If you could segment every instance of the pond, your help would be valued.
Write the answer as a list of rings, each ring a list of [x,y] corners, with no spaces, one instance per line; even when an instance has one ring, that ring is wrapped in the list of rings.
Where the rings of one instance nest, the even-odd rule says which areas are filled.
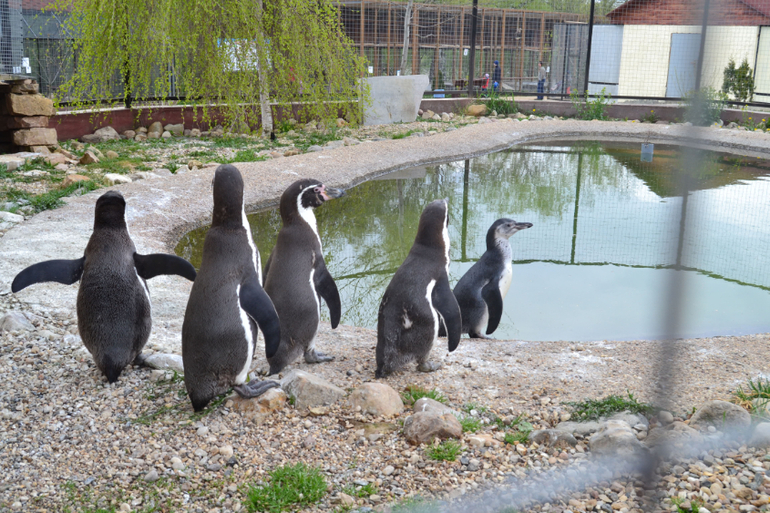
[[[485,233],[495,219],[506,217],[535,224],[510,238],[514,256],[513,279],[499,327],[493,336],[498,339],[575,341],[657,339],[666,336],[664,323],[671,278],[678,274],[683,278],[685,299],[678,335],[683,338],[770,332],[770,161],[708,151],[688,198],[681,249],[679,243],[682,196],[677,194],[674,171],[680,168],[680,149],[655,144],[652,162],[642,162],[639,143],[561,143],[517,148],[468,160],[400,171],[353,187],[343,198],[329,202],[316,211],[326,262],[342,296],[342,324],[376,328],[378,306],[385,288],[412,245],[422,208],[433,199],[449,197],[451,250],[450,281],[452,287],[485,250]],[[263,263],[267,260],[281,225],[277,208],[248,216]],[[198,268],[206,227],[186,234],[175,250]]]

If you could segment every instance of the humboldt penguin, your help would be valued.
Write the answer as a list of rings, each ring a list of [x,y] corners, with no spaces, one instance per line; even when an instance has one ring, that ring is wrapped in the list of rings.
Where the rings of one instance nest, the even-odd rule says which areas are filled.
[[[454,289],[454,294],[461,309],[462,321],[462,333],[468,333],[471,338],[480,338],[485,339],[497,329],[503,312],[503,301],[510,287],[512,276],[512,251],[509,238],[518,231],[532,227],[532,223],[515,221],[507,218],[503,218],[495,221],[488,230],[486,237],[486,251],[476,263],[461,278]]]
[[[448,199],[434,201],[426,206],[421,216],[415,241],[406,259],[395,273],[382,298],[378,314],[376,358],[377,366],[375,376],[380,379],[412,361],[417,361],[419,370],[425,372],[435,371],[441,366],[427,360],[442,326],[448,334],[448,350],[453,352],[458,345],[461,333],[461,316],[459,307],[449,285],[448,276],[450,242],[448,232]]]
[[[276,351],[280,338],[280,324],[273,304],[261,286],[259,257],[245,213],[243,180],[239,171],[232,165],[220,165],[215,172],[213,183],[213,197],[214,203],[211,227],[205,237],[201,265],[187,304],[182,330],[182,351],[185,383],[194,411],[200,411],[215,397],[232,388],[244,398],[257,397],[270,388],[280,386],[276,381],[256,381],[246,382],[255,351],[259,328],[264,335],[266,356],[270,358]]]
[[[330,200],[345,195],[343,190],[326,186],[316,179],[304,179],[291,184],[281,196],[280,207],[282,226],[275,246],[268,259],[264,273],[264,287],[274,304],[281,323],[281,343],[275,355],[268,359],[272,376],[303,354],[306,363],[317,363],[330,361],[335,358],[316,351],[315,342],[320,320],[320,298],[325,301],[330,313],[331,328],[337,328],[341,315],[340,296],[335,283],[325,264],[321,243],[313,210]]]
[[[84,344],[94,358],[95,363],[110,383],[115,382],[125,367],[132,363],[140,364],[144,361],[141,352],[151,332],[151,303],[146,281],[158,275],[176,274],[192,281],[196,278],[195,270],[189,262],[177,256],[164,254],[139,255],[129,234],[125,218],[126,203],[120,192],[111,190],[99,197],[96,203],[93,232],[86,247],[84,256],[75,260],[50,260],[33,265],[20,272],[12,282],[12,292],[17,292],[32,284],[43,282],[70,284],[80,281],[76,304],[79,332]]]

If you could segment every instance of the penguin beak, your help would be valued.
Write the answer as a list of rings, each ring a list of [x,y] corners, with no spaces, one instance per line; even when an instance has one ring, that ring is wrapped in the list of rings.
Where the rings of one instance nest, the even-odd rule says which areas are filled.
[[[517,222],[515,225],[516,231],[530,228],[534,225],[533,224],[528,222]]]
[[[322,191],[321,190],[321,195],[324,199],[326,201],[344,196],[345,192],[341,189],[330,187],[324,187]]]

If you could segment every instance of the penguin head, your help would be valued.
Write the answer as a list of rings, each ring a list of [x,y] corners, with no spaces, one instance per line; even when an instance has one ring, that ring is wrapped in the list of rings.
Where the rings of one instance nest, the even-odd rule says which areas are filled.
[[[233,224],[242,227],[243,225],[243,196],[244,186],[242,177],[238,169],[231,165],[220,165],[215,172],[213,182],[213,197],[214,205],[212,217],[212,226],[225,225]]]
[[[420,218],[415,243],[431,247],[441,248],[448,254],[449,245],[448,230],[448,198],[434,200],[425,207]]]
[[[125,209],[126,203],[124,198],[121,193],[115,190],[110,190],[99,197],[96,203],[95,209],[94,228],[126,228],[125,217]]]
[[[312,209],[319,207],[325,202],[335,198],[339,198],[345,194],[343,190],[325,186],[321,181],[313,179],[304,179],[295,182],[285,190],[281,198],[280,205],[280,210],[282,218],[285,222],[293,220],[296,215],[302,216],[307,214]]]
[[[517,222],[514,220],[506,218],[502,218],[495,221],[489,229],[487,235],[487,247],[493,247],[496,239],[508,239],[514,234],[521,230],[529,228],[533,226],[532,223],[524,222]]]

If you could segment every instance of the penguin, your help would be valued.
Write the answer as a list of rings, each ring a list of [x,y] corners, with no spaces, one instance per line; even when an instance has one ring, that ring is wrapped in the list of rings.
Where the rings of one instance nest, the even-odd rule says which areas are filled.
[[[259,253],[254,243],[245,212],[243,179],[239,171],[233,165],[220,165],[215,172],[213,182],[213,207],[212,224],[205,238],[200,268],[189,297],[182,328],[182,351],[185,385],[194,410],[199,412],[215,397],[232,388],[243,398],[257,397],[270,388],[280,386],[276,381],[246,381],[256,348],[259,327],[265,339],[265,353],[268,358],[274,354],[280,341],[280,323],[272,302],[261,286]]]
[[[502,218],[495,221],[488,230],[486,237],[486,251],[481,257],[460,279],[453,291],[461,310],[462,322],[462,333],[468,333],[471,338],[487,339],[498,327],[503,312],[503,301],[510,287],[512,276],[512,251],[509,238],[518,231],[532,227],[532,223],[515,221],[511,219]],[[482,334],[485,329],[486,335]]]
[[[79,332],[84,344],[93,357],[97,366],[111,384],[115,382],[125,368],[132,363],[139,365],[144,361],[141,352],[151,332],[151,301],[146,281],[156,276],[174,274],[194,282],[196,275],[194,267],[187,261],[174,255],[160,254],[141,255],[137,253],[125,220],[125,200],[120,192],[111,189],[96,200],[93,232],[86,247],[84,256],[75,260],[53,260],[37,263],[21,271],[13,281],[11,290],[15,293],[35,283],[48,282],[72,284],[80,280],[76,306]]]
[[[460,339],[462,322],[460,309],[449,285],[448,275],[450,242],[448,232],[448,199],[434,201],[427,205],[421,215],[415,240],[406,259],[395,273],[384,294],[379,307],[378,315],[375,378],[383,378],[411,361],[417,361],[419,371],[430,372],[437,370],[441,365],[427,361],[441,325],[448,334],[448,351],[455,351]]]
[[[306,363],[318,363],[330,361],[335,358],[316,351],[315,340],[320,320],[320,298],[324,300],[329,309],[332,330],[338,326],[341,315],[341,305],[338,289],[325,264],[321,243],[313,210],[328,201],[343,196],[345,191],[330,187],[315,179],[304,179],[295,182],[285,190],[280,199],[280,213],[283,223],[276,244],[267,261],[264,272],[264,287],[274,304],[281,322],[281,343],[275,355],[268,359],[270,366],[269,375],[275,375],[303,353]]]

